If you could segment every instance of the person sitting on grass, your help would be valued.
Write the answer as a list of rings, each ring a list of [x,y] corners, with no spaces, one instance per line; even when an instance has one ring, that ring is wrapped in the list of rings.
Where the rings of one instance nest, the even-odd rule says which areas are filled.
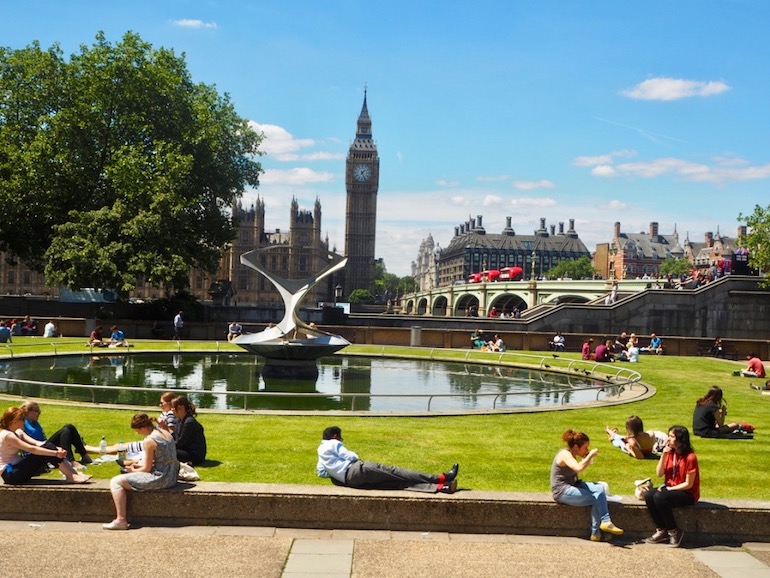
[[[195,405],[191,403],[187,397],[182,396],[174,398],[170,403],[178,423],[174,431],[174,437],[176,441],[177,457],[181,462],[189,463],[195,466],[202,464],[205,460],[207,451],[207,444],[203,426],[194,418],[197,414]]]
[[[105,347],[108,345],[104,340],[103,334],[103,330],[102,326],[96,326],[90,334],[88,345],[95,347]]]
[[[650,342],[649,346],[645,348],[641,348],[640,351],[650,353],[654,353],[660,356],[663,352],[662,340],[655,333],[651,333],[650,338]]]
[[[747,367],[739,372],[734,372],[734,375],[740,375],[747,377],[764,378],[766,375],[764,366],[761,360],[752,351],[747,356],[748,363]]]
[[[725,417],[727,413],[727,405],[724,399],[722,389],[717,386],[712,386],[703,397],[697,400],[693,415],[693,432],[700,437],[734,439],[751,439],[752,437],[747,430],[753,431],[753,426],[746,425],[737,422],[725,423]]]
[[[665,446],[667,441],[667,434],[661,431],[652,430],[648,432],[644,431],[643,420],[634,414],[627,419],[625,424],[626,436],[621,436],[616,428],[605,427],[610,442],[624,452],[637,459],[643,459],[651,457],[653,454],[660,453]]]
[[[488,343],[488,351],[497,352],[503,352],[507,349],[505,343],[499,334],[495,334],[493,340]]]
[[[85,445],[80,434],[74,425],[66,424],[48,438],[39,422],[41,412],[39,404],[33,401],[27,401],[22,404],[21,408],[24,413],[24,420],[23,429],[27,435],[39,442],[48,441],[58,447],[63,447],[67,453],[67,459],[76,467],[89,464],[93,461],[89,454],[98,452],[98,448]],[[73,448],[81,456],[78,464],[74,457]]]
[[[5,484],[13,485],[27,483],[31,478],[46,472],[50,463],[59,469],[68,483],[80,484],[89,481],[92,476],[79,473],[66,458],[68,452],[64,448],[58,447],[48,441],[41,442],[32,438],[24,433],[24,411],[19,407],[13,407],[5,410],[0,420],[0,473]]]
[[[323,431],[321,443],[318,448],[317,475],[323,478],[330,478],[335,485],[345,486],[359,489],[410,490],[431,493],[454,493],[457,488],[457,476],[460,464],[456,464],[448,471],[441,474],[430,474],[358,459],[358,455],[344,447],[340,428],[332,425]]]
[[[596,348],[594,353],[594,357],[595,361],[600,362],[613,362],[615,359],[614,353],[612,349],[612,343],[609,339],[607,341],[599,344]]]
[[[550,478],[550,484],[553,497],[556,502],[570,506],[591,506],[591,529],[590,540],[595,541],[602,541],[602,532],[606,533],[610,539],[613,535],[622,535],[625,531],[613,524],[609,514],[606,491],[604,485],[598,482],[586,482],[578,479],[578,475],[590,466],[594,457],[598,452],[597,448],[589,451],[589,436],[584,433],[569,429],[562,433],[562,440],[567,444],[567,448],[561,450],[556,454],[552,463]]]
[[[124,332],[115,325],[113,325],[111,329],[111,335],[109,345],[110,348],[124,347],[128,347]]]

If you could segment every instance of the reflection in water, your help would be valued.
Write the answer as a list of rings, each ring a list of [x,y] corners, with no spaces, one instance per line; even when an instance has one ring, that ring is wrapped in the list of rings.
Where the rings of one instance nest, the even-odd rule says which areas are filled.
[[[292,380],[264,378],[259,358],[244,354],[133,354],[59,357],[53,363],[50,358],[13,360],[0,366],[0,377],[45,382],[112,386],[108,390],[66,388],[13,382],[0,382],[0,391],[16,395],[106,403],[156,406],[160,391],[181,389],[200,408],[233,409],[420,411],[427,410],[429,395],[431,410],[487,409],[493,406],[493,397],[478,396],[487,393],[496,394],[495,407],[526,407],[590,401],[596,399],[597,391],[592,384],[607,385],[571,375],[543,373],[535,370],[445,362],[336,356],[320,360],[317,380]],[[403,397],[352,397],[345,394],[371,394],[397,395]],[[245,392],[289,393],[293,395],[241,395]],[[575,391],[575,387],[590,387],[589,391]],[[137,388],[153,388],[154,391],[137,391]],[[402,396],[421,393],[421,397]],[[321,395],[306,397],[308,393]]]

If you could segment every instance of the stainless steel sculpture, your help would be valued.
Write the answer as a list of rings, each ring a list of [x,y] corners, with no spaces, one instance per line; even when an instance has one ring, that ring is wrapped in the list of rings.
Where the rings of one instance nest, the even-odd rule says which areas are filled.
[[[331,354],[351,344],[341,336],[320,330],[305,323],[298,317],[297,312],[300,304],[311,288],[328,275],[343,268],[347,262],[347,258],[333,252],[325,251],[327,265],[315,276],[302,279],[285,279],[274,274],[259,263],[259,256],[279,247],[267,247],[242,254],[240,258],[241,263],[257,271],[268,279],[281,294],[285,308],[284,318],[276,325],[267,328],[262,332],[242,335],[233,340],[235,344],[266,359],[263,375],[274,377],[308,377],[317,376],[316,359]],[[302,333],[306,337],[297,337]]]

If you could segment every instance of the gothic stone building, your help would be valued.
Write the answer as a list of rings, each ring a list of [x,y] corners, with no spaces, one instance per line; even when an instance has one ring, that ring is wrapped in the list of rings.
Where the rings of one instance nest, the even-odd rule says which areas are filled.
[[[612,241],[607,256],[609,264],[607,276],[616,279],[627,278],[658,277],[660,264],[668,258],[680,259],[685,258],[697,269],[707,269],[721,258],[729,261],[738,249],[737,238],[732,238],[709,232],[705,233],[703,242],[690,241],[688,234],[684,242],[680,243],[679,236],[675,226],[673,233],[668,235],[660,234],[658,222],[650,222],[648,232],[630,233],[621,232],[621,222],[615,222]],[[746,236],[746,226],[738,227],[738,237]]]
[[[345,278],[344,289],[345,299],[356,289],[366,289],[373,293],[375,269],[375,239],[377,208],[377,196],[379,185],[379,158],[376,144],[372,137],[372,125],[367,106],[366,91],[362,108],[357,121],[356,138],[350,146],[346,161],[345,182],[346,186],[345,251],[348,261],[343,274]]]
[[[447,247],[441,251],[437,265],[439,286],[447,286],[459,281],[465,281],[471,273],[511,266],[521,267],[524,271],[524,277],[529,278],[532,274],[540,276],[557,265],[560,261],[577,259],[586,256],[590,258],[590,253],[574,229],[574,219],[569,219],[569,228],[565,233],[563,221],[559,223],[558,233],[554,225],[550,225],[550,233],[546,226],[546,218],[540,218],[540,227],[531,235],[517,235],[511,225],[511,217],[506,217],[506,226],[500,234],[488,234],[482,224],[482,216],[478,215],[476,219],[471,219],[455,228],[455,234]]]
[[[279,305],[283,303],[279,294],[268,280],[254,270],[240,264],[240,255],[253,249],[271,246],[277,248],[264,256],[266,266],[278,275],[285,278],[297,278],[311,276],[326,266],[325,253],[328,249],[328,239],[321,239],[321,205],[317,198],[313,211],[300,209],[296,200],[292,200],[290,211],[290,223],[288,232],[265,227],[265,202],[258,198],[250,208],[244,209],[239,202],[233,209],[233,213],[238,222],[236,237],[224,251],[218,271],[213,275],[197,270],[190,271],[190,292],[201,300],[211,300],[213,287],[230,289],[221,291],[220,303],[236,305]],[[23,294],[59,296],[59,288],[45,285],[43,275],[33,271],[22,263],[10,264],[4,253],[0,257],[0,294]],[[137,299],[152,299],[166,297],[163,290],[140,281],[129,297]],[[306,299],[307,305],[332,299],[329,285],[322,283],[313,288]]]

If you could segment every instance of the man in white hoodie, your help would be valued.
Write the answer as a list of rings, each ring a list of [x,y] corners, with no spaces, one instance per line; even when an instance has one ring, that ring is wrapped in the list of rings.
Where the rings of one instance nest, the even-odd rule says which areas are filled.
[[[432,493],[453,493],[457,488],[457,477],[459,465],[455,464],[449,471],[438,475],[419,472],[398,467],[385,465],[374,462],[360,460],[357,454],[345,448],[342,442],[342,433],[339,427],[333,426],[325,429],[323,433],[323,440],[318,448],[317,473],[319,477],[330,478],[334,484],[361,489],[396,489],[411,490]]]

